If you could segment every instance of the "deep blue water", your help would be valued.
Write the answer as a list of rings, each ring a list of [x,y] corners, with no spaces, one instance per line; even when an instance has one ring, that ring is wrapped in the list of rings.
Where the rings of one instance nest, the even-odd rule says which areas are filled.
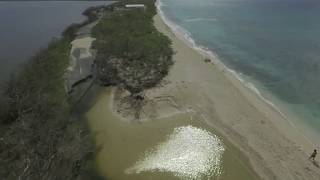
[[[189,32],[196,43],[205,46],[217,54],[220,60],[229,67],[262,84],[261,88],[270,92],[278,99],[283,102],[307,125],[320,133],[320,2],[302,0],[298,1],[282,0],[274,0],[270,1],[262,0],[161,0],[162,4],[162,9],[166,17]]]
[[[18,67],[37,51],[41,48],[46,47],[47,43],[54,37],[59,37],[62,31],[69,25],[73,23],[78,23],[86,19],[81,13],[87,8],[91,6],[104,4],[107,2],[93,2],[95,1],[88,2],[66,1],[52,1],[48,2],[38,1],[25,2],[21,1],[9,2],[11,1],[0,1],[0,82],[7,80],[10,74],[18,70]]]

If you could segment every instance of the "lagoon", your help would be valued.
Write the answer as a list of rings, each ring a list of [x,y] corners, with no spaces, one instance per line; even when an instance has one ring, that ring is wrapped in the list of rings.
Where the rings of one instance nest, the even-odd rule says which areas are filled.
[[[253,179],[259,179],[246,159],[236,148],[225,139],[218,135],[215,130],[207,125],[199,115],[192,113],[184,113],[158,119],[142,123],[129,123],[121,119],[117,113],[112,110],[113,96],[115,89],[107,88],[100,88],[94,87],[88,94],[84,102],[91,102],[85,106],[89,107],[85,115],[95,141],[97,150],[96,163],[97,169],[99,173],[108,179],[136,180],[147,179],[171,180],[176,179],[219,179],[223,180],[244,179],[248,180]]]

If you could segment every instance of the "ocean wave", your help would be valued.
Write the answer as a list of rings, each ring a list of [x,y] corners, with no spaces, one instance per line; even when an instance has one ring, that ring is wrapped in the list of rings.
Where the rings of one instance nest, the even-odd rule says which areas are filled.
[[[204,56],[209,58],[214,64],[218,65],[219,70],[223,71],[226,70],[234,77],[240,82],[248,89],[254,93],[262,100],[281,115],[290,125],[296,129],[298,129],[294,123],[290,121],[286,115],[272,102],[263,96],[259,89],[252,83],[248,81],[243,77],[241,73],[236,72],[235,70],[231,69],[221,62],[216,54],[211,50],[204,46],[198,45],[192,37],[191,33],[187,31],[187,30],[176,24],[167,18],[161,8],[165,6],[161,1],[162,0],[157,0],[156,5],[158,13],[166,25],[171,28],[171,29],[175,35],[189,46],[197,51]],[[301,133],[309,143],[313,144],[305,135]],[[193,19],[196,20],[196,18]]]
[[[237,72],[234,70],[229,68],[223,63],[219,60],[216,54],[206,47],[204,46],[198,45],[192,37],[191,33],[189,32],[185,29],[169,20],[164,14],[161,8],[161,7],[166,6],[160,1],[162,0],[157,0],[156,5],[159,14],[167,26],[169,26],[177,37],[183,41],[194,49],[212,60],[214,64],[218,64],[222,67],[221,70],[227,70],[231,74],[247,88],[249,89],[256,94],[269,105],[271,106],[278,111],[281,115],[285,117],[284,115],[276,105],[270,101],[265,98],[254,84],[245,80],[242,76],[242,74]],[[191,20],[199,20],[204,18],[194,18],[192,19],[188,19]]]

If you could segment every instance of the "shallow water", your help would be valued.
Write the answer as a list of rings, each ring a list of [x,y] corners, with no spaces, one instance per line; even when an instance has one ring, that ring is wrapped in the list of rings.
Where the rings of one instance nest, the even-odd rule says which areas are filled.
[[[168,118],[155,120],[150,122],[129,124],[123,121],[110,110],[110,90],[103,90],[95,99],[86,115],[90,127],[95,140],[98,151],[96,158],[96,163],[98,171],[104,176],[111,179],[131,180],[156,179],[221,179],[225,180],[238,179],[258,179],[247,162],[240,153],[227,142],[215,134],[213,129],[207,126],[200,118],[193,114],[179,114]]]
[[[288,111],[300,120],[300,124],[302,123],[318,135],[310,138],[320,145],[319,137],[320,133],[320,47],[320,26],[319,22],[320,10],[320,5],[319,1],[308,0],[304,1],[294,0],[283,0],[279,1],[275,0],[268,1],[254,0],[237,1],[233,0],[160,0],[162,4],[161,9],[166,17],[175,24],[183,28],[186,32],[185,36],[190,37],[195,41],[197,45],[202,46],[217,54],[220,60],[232,69],[236,70],[240,74],[246,79],[252,79],[254,83],[258,88],[260,92],[267,92],[276,98],[279,105],[285,108],[285,112]]]

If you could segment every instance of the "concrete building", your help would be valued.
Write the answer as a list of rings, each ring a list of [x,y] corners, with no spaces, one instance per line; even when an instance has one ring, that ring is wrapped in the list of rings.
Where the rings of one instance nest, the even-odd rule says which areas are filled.
[[[130,9],[141,9],[146,10],[146,6],[143,4],[129,4],[125,5],[125,8]]]

